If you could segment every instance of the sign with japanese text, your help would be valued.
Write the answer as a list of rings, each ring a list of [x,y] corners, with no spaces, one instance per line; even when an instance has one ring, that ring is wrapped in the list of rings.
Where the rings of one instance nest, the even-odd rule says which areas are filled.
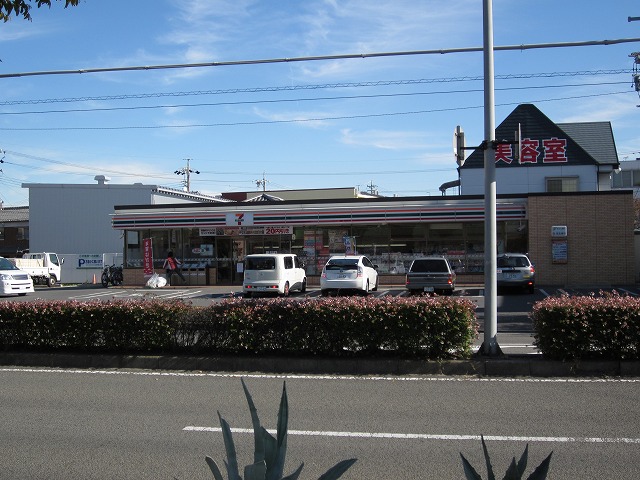
[[[201,228],[199,230],[200,236],[227,236],[250,235],[293,235],[293,226],[238,226],[236,227],[223,227]]]
[[[556,225],[558,226],[552,226],[551,229],[551,236],[554,237],[567,237],[567,235],[568,231],[567,226]]]
[[[77,269],[89,268],[98,268],[103,269],[103,256],[100,254],[80,254],[78,257],[78,264]]]
[[[143,241],[143,269],[144,275],[152,275],[154,272],[153,263],[152,238],[144,238]]]
[[[496,164],[518,165],[535,164],[547,164],[568,163],[567,150],[567,140],[553,137],[547,139],[537,140],[529,138],[522,138],[520,156],[516,156],[514,150],[517,150],[517,145],[507,144],[498,144],[496,147]]]

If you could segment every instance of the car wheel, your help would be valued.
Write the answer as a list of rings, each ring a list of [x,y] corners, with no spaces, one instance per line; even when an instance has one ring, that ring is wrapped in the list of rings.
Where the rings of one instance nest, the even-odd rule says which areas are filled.
[[[252,293],[250,292],[244,292],[243,294],[243,298],[247,298],[247,299],[252,297]]]
[[[370,289],[370,285],[368,279],[365,286],[365,289],[361,292],[363,296],[367,296],[369,293]]]
[[[47,283],[47,284],[50,288],[51,287],[55,286],[56,282],[56,277],[52,275],[48,278]]]
[[[302,281],[301,293],[305,293],[306,292],[307,282],[306,278]]]
[[[373,291],[377,291],[378,289],[379,282],[379,278],[380,277],[376,276],[375,284],[372,290]]]
[[[327,290],[321,290],[321,296],[326,297],[330,296],[329,295],[329,291]]]
[[[22,293],[18,293],[18,296],[26,296],[27,294],[23,292]]]
[[[290,283],[286,282],[283,289],[283,295],[284,297],[288,297],[290,292],[290,289],[289,284]]]
[[[529,285],[528,288],[528,293],[530,294],[534,294],[535,289],[534,285]]]

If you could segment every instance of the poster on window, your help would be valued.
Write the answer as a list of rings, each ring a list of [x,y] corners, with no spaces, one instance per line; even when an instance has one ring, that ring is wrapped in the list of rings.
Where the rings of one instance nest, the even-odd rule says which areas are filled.
[[[143,241],[143,269],[144,275],[152,275],[154,272],[153,263],[152,240],[151,238],[144,238]]]

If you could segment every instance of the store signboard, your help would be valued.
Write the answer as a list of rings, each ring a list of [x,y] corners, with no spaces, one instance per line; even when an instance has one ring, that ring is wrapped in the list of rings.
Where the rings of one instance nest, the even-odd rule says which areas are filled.
[[[152,275],[154,272],[153,263],[152,238],[144,238],[143,241],[143,269],[144,275]]]
[[[567,237],[567,232],[568,230],[566,225],[557,225],[551,227],[551,235],[554,239],[555,238]]]
[[[564,264],[568,263],[568,244],[566,239],[553,239],[552,242],[552,264]]]
[[[293,226],[237,226],[235,227],[220,227],[200,228],[199,231],[200,236],[227,236],[250,235],[293,235]]]

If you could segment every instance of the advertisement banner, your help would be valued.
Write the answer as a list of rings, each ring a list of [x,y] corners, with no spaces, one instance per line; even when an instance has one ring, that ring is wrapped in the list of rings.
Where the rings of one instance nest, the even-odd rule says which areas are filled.
[[[153,263],[152,240],[151,238],[144,238],[143,241],[143,269],[144,275],[152,275],[154,272]]]

